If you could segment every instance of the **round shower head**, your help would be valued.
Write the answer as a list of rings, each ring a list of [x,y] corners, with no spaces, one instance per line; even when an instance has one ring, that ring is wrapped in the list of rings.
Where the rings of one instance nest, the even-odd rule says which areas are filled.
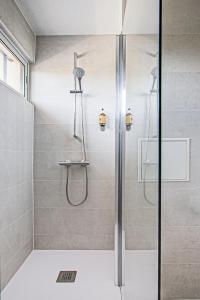
[[[79,79],[81,79],[85,74],[85,73],[84,69],[80,68],[81,67],[76,67],[73,71],[74,76],[75,76]]]

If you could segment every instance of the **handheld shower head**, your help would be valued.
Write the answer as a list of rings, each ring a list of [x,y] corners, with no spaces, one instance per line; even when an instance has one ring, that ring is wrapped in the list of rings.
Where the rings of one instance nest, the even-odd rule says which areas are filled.
[[[75,69],[74,67],[73,73],[76,78],[77,78],[79,82],[79,87],[81,91],[81,81],[83,77],[85,74],[85,73],[84,69],[80,68],[81,67],[76,67]]]
[[[74,76],[78,77],[76,78],[81,78],[82,80],[82,78],[85,74],[85,72],[83,68],[77,67],[75,68],[74,68],[73,72]]]

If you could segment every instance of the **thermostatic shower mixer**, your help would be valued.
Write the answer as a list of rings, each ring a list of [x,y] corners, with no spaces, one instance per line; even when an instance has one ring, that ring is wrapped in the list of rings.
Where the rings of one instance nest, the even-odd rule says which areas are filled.
[[[81,160],[83,161],[75,161],[68,160],[64,161],[59,161],[58,163],[59,165],[68,167],[73,166],[80,166],[84,167],[89,165],[90,164],[89,161]]]

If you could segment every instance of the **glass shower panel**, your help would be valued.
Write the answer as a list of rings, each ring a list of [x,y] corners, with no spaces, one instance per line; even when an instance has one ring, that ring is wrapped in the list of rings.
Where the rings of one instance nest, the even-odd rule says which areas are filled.
[[[139,299],[146,300],[154,300],[158,299],[158,193],[159,155],[158,151],[159,147],[159,130],[158,126],[159,114],[158,72],[159,50],[159,40],[158,36],[159,26],[159,8],[158,1],[143,1],[136,5],[135,1],[128,0],[124,22],[124,32],[126,35],[126,122],[127,126],[126,130],[125,155],[125,185],[124,206],[123,219],[124,217],[125,240],[124,286],[122,289],[123,295],[125,300]]]
[[[126,243],[125,262],[125,285],[124,292],[127,300],[131,299],[132,295],[136,295],[142,299],[155,300],[157,296],[157,275],[158,271],[157,266],[158,255],[157,251],[158,247],[158,145],[158,106],[157,83],[157,39],[156,35],[127,35],[127,77],[126,81],[127,87],[127,113],[131,112],[133,119],[133,123],[131,129],[126,132],[126,159],[125,182],[125,239]]]

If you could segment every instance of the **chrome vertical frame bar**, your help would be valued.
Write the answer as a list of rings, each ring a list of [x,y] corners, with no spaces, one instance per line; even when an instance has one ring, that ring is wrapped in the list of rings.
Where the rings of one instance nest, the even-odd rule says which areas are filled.
[[[126,95],[125,78],[126,74],[125,70],[126,62],[126,39],[125,35],[117,35],[116,52],[116,90],[117,94],[116,113],[116,120],[115,143],[115,176],[116,180],[115,185],[115,197],[116,201],[115,206],[115,284],[121,287],[124,283],[124,262],[125,240],[124,224],[123,220],[124,208],[124,192],[125,188],[124,186],[125,180],[124,176],[125,170],[125,125],[126,103]]]
[[[123,28],[125,16],[126,12],[127,0],[122,0],[122,28]]]

